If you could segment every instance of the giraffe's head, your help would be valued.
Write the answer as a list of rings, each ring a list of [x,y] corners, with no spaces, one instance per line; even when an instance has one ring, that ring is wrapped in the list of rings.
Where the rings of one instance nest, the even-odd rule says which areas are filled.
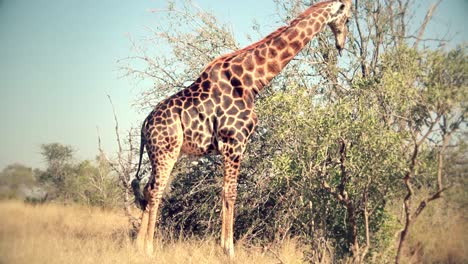
[[[352,0],[338,0],[331,2],[332,6],[331,7],[332,11],[331,18],[328,23],[331,29],[334,34],[336,42],[336,47],[340,54],[345,44],[348,32],[347,24],[351,16],[351,12]]]

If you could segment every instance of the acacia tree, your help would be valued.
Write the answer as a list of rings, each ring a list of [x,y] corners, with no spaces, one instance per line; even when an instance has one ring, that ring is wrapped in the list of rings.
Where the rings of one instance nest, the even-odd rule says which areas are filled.
[[[41,144],[41,153],[47,164],[47,169],[39,174],[38,177],[39,182],[47,186],[53,197],[51,198],[61,198],[65,199],[69,193],[67,187],[68,179],[74,176],[73,165],[72,163],[74,151],[72,147],[58,143]]]

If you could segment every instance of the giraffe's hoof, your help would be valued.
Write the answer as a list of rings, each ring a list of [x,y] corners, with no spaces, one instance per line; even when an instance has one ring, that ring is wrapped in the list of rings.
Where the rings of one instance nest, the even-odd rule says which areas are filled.
[[[135,243],[135,248],[137,252],[142,253],[143,253],[145,249],[144,244],[145,243],[140,243],[137,241],[136,245]]]
[[[225,255],[229,258],[232,259],[235,257],[234,250],[234,248],[230,247],[225,247],[224,250]]]
[[[152,256],[154,252],[153,251],[153,247],[146,247],[146,248],[145,252],[147,256]]]

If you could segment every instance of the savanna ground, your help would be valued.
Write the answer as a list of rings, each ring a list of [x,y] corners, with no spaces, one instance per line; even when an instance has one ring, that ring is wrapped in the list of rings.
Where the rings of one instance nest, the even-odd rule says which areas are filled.
[[[49,204],[36,206],[16,201],[1,201],[0,206],[0,263],[130,263],[223,263],[227,261],[220,247],[214,239],[209,239],[202,241],[198,239],[159,242],[152,257],[137,253],[130,238],[127,220],[123,213],[75,205],[64,205]],[[236,260],[230,263],[301,263],[302,254],[294,241],[288,241],[280,248],[274,251],[264,251],[257,248],[249,249],[237,245]]]
[[[127,219],[122,212],[75,205],[61,205],[55,204],[33,205],[17,201],[1,201],[0,206],[0,263],[168,263],[226,263],[227,261],[215,239],[202,240],[194,238],[182,240],[158,242],[154,255],[150,257],[136,252],[129,234],[130,232]],[[411,251],[406,253],[405,263],[468,263],[467,232],[468,228],[466,217],[453,210],[445,210],[442,204],[428,211],[413,231]],[[287,240],[281,245],[270,249],[260,248],[247,248],[237,243],[235,260],[230,263],[303,263],[304,251],[306,247],[294,240]],[[368,260],[374,263],[387,263],[392,261],[376,256]],[[442,213],[437,210],[447,211]]]

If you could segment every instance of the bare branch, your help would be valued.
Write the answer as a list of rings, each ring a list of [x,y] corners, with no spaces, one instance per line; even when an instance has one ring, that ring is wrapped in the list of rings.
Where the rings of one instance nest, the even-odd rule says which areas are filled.
[[[412,216],[412,219],[415,220],[426,207],[429,203],[433,201],[442,197],[442,193],[449,189],[451,187],[446,187],[439,190],[435,193],[429,197],[420,202],[419,206],[417,208]]]
[[[439,5],[442,1],[443,0],[438,0],[437,3],[432,5],[429,9],[420,28],[415,42],[413,46],[415,49],[419,44],[419,43],[423,36],[425,31],[428,24],[432,18],[434,12]]]

